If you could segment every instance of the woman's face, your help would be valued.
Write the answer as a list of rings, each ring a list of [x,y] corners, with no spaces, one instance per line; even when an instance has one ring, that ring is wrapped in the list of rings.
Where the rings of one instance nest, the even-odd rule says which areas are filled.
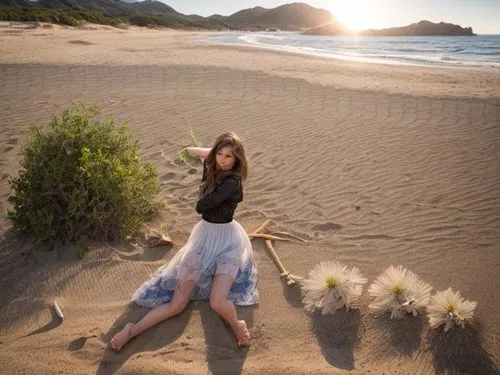
[[[236,161],[235,157],[233,153],[232,148],[231,146],[225,146],[219,150],[216,156],[216,158],[217,168],[223,170],[227,171],[232,169]]]

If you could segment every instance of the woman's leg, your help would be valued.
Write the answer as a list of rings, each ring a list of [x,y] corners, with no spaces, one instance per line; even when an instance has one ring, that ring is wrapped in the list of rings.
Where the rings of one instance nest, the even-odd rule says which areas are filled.
[[[245,320],[238,320],[236,310],[234,305],[228,298],[229,291],[234,281],[232,277],[226,274],[217,274],[214,279],[210,297],[210,305],[214,311],[216,311],[222,318],[226,320],[232,329],[237,340],[238,346],[245,346],[250,338],[249,332],[247,328]]]
[[[114,350],[119,351],[129,340],[162,321],[176,315],[181,313],[185,309],[189,302],[195,285],[195,281],[187,281],[179,285],[175,290],[172,300],[155,308],[150,311],[137,323],[127,323],[122,330],[115,334],[111,341],[111,345]]]

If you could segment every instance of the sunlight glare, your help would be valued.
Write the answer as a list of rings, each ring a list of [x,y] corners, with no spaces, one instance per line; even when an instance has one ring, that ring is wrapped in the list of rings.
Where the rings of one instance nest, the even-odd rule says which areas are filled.
[[[358,31],[370,28],[378,28],[383,27],[383,16],[379,8],[379,0],[356,0],[344,1],[335,0],[331,1],[328,9],[337,20],[339,22],[354,31]]]

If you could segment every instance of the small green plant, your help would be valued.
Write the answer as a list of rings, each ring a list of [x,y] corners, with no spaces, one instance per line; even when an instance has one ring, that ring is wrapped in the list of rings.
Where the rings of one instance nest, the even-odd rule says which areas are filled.
[[[133,135],[125,125],[117,126],[112,116],[100,117],[96,106],[77,103],[53,118],[48,133],[36,124],[32,125],[28,140],[21,153],[21,169],[18,176],[9,181],[14,193],[8,198],[14,209],[7,214],[19,232],[32,232],[42,243],[67,242],[76,242],[82,238],[102,240],[115,240],[132,234],[141,228],[144,222],[152,218],[158,212],[159,204],[153,199],[159,190],[158,172],[151,164],[139,162],[139,146]]]
[[[196,158],[190,155],[186,148],[187,147],[197,147],[199,146],[199,142],[197,138],[193,129],[191,129],[189,133],[191,139],[191,143],[187,146],[184,147],[179,153],[180,158],[186,163],[188,163]]]

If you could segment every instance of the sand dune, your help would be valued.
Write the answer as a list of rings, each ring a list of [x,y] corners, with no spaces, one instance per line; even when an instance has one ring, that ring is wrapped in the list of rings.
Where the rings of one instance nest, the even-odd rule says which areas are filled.
[[[493,72],[351,64],[243,48],[216,46],[198,42],[198,34],[149,30],[79,30],[55,27],[23,30],[0,29],[0,206],[1,210],[0,277],[2,287],[0,315],[0,367],[8,373],[134,374],[149,373],[188,374],[343,374],[374,374],[493,373],[500,362],[498,296],[500,213],[500,73]],[[156,268],[170,259],[186,240],[198,217],[194,209],[202,166],[198,163],[188,166],[180,161],[176,152],[189,141],[188,130],[195,129],[203,145],[209,145],[221,131],[231,129],[243,138],[251,163],[250,177],[236,218],[249,232],[270,218],[275,229],[287,230],[310,240],[307,244],[281,242],[274,246],[291,272],[305,276],[320,260],[335,259],[351,266],[357,265],[371,282],[386,266],[401,264],[417,273],[436,289],[458,288],[465,297],[478,302],[475,328],[450,334],[447,341],[429,330],[425,317],[394,322],[368,315],[368,294],[360,309],[331,316],[305,315],[299,289],[284,285],[261,240],[252,240],[259,265],[260,305],[238,310],[247,321],[253,338],[250,350],[238,350],[230,332],[205,302],[192,303],[187,311],[135,339],[118,355],[107,346],[111,336],[125,321],[139,319],[147,311],[130,303],[131,294]],[[82,262],[71,245],[48,253],[33,249],[30,238],[14,236],[7,218],[8,176],[18,172],[20,147],[32,121],[47,124],[53,114],[70,105],[72,100],[91,101],[128,124],[140,140],[142,156],[159,168],[162,196],[170,203],[154,225],[161,222],[174,241],[174,246],[152,249],[123,244],[95,244],[93,252]],[[61,302],[66,318],[61,324],[50,307],[54,298]]]

